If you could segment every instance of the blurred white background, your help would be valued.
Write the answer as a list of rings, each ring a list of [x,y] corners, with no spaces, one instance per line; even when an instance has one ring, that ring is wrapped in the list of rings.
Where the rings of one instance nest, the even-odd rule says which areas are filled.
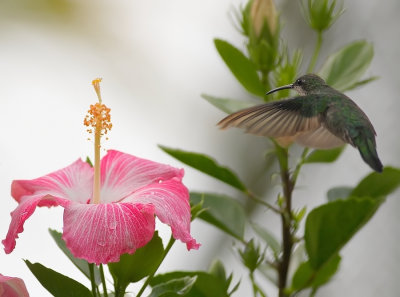
[[[236,193],[220,183],[181,164],[161,151],[157,144],[206,153],[234,169],[245,180],[259,185],[269,178],[264,175],[256,178],[262,168],[259,163],[268,140],[243,134],[240,130],[220,131],[214,125],[225,115],[200,97],[201,93],[246,100],[249,96],[235,80],[218,55],[211,40],[216,37],[225,39],[240,47],[244,46],[242,38],[232,25],[228,15],[244,1],[234,0],[205,1],[165,0],[134,1],[2,0],[0,6],[0,122],[1,129],[0,160],[0,238],[5,238],[10,220],[9,214],[17,205],[10,195],[10,184],[13,179],[33,179],[68,165],[80,157],[92,156],[92,143],[88,141],[82,122],[89,105],[97,100],[90,83],[97,76],[103,77],[102,90],[103,100],[112,110],[113,129],[104,149],[115,149],[179,167],[186,167],[185,184],[192,190]],[[375,57],[367,75],[379,75],[380,79],[362,88],[348,93],[369,116],[377,131],[378,152],[384,164],[400,166],[399,156],[400,148],[398,114],[400,110],[400,77],[398,67],[400,13],[400,2],[396,0],[372,1],[354,0],[344,2],[346,12],[328,32],[322,50],[321,59],[352,40],[364,38],[374,43]],[[320,290],[317,296],[396,296],[400,290],[400,252],[399,243],[400,209],[399,190],[383,204],[371,221],[342,251],[343,258],[340,270],[331,283]],[[56,247],[47,230],[49,227],[62,231],[62,209],[38,209],[27,222],[12,254],[0,253],[0,274],[23,277],[31,296],[50,296],[29,271],[22,259],[39,262],[78,280],[89,286],[88,282]],[[184,244],[177,242],[168,258],[161,267],[160,271],[206,269],[214,256],[225,260],[228,273],[234,271],[235,280],[244,279],[237,296],[246,296],[250,289],[246,281],[246,273],[240,270],[230,239],[214,228],[197,220],[192,224],[192,234],[202,245],[199,251],[187,252]],[[308,210],[326,201],[326,192],[331,186],[354,185],[370,171],[353,148],[349,147],[337,162],[330,166],[311,165],[303,170],[295,196],[295,207],[308,204]],[[314,36],[303,21],[297,1],[276,1],[282,14],[284,36],[288,39],[290,46],[304,48],[307,62],[314,45]],[[279,235],[279,224],[271,213],[260,210],[259,218],[263,217],[265,225]],[[273,181],[274,189],[278,190],[277,181]],[[166,235],[168,228],[160,227]]]

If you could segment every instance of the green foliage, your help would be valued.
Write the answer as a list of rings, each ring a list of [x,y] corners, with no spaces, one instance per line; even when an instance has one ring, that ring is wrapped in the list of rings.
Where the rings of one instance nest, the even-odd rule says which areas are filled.
[[[153,287],[153,289],[149,297],[172,297],[185,296],[189,296],[188,294],[197,280],[197,276],[190,277],[185,275],[184,277],[176,279],[172,279],[164,283],[161,283]]]
[[[46,267],[39,263],[32,263],[27,260],[24,261],[30,270],[42,285],[45,288],[55,297],[92,297],[90,290],[78,282],[64,275]]]
[[[82,259],[75,258],[67,247],[63,239],[62,238],[62,233],[59,232],[55,230],[49,229],[49,232],[52,237],[56,243],[57,245],[62,251],[71,261],[89,280],[90,278],[90,274],[88,262]],[[94,278],[96,285],[97,285],[101,283],[100,273],[98,267],[94,265],[94,274],[95,280]]]
[[[345,147],[346,146],[342,146],[337,148],[325,150],[313,150],[313,152],[308,155],[304,161],[304,163],[331,163],[337,160],[343,151]]]
[[[336,0],[303,0],[299,3],[301,3],[303,14],[310,27],[316,31],[321,32],[328,29],[340,16],[344,11],[341,6],[339,9],[337,6]]]
[[[367,196],[374,197],[387,196],[399,187],[400,183],[400,170],[392,167],[385,167],[382,173],[373,172],[366,177],[355,187],[351,193],[352,196],[359,196],[357,197]]]
[[[255,104],[253,104],[249,102],[231,99],[219,98],[212,96],[203,94],[202,97],[210,103],[219,109],[229,114],[237,111],[243,109],[253,106]]]
[[[181,296],[192,297],[228,297],[229,295],[228,291],[230,280],[224,280],[217,276],[201,271],[189,272],[191,271],[178,271],[169,273],[156,275],[150,284],[153,288],[153,289],[160,285],[165,284],[171,281],[175,280],[179,280],[185,277],[195,278],[195,281],[190,288],[190,290]]]
[[[278,286],[279,296],[291,296],[304,289],[310,288],[312,297],[319,287],[328,282],[337,271],[341,260],[339,253],[341,249],[371,218],[389,193],[395,190],[400,184],[400,171],[386,166],[382,174],[373,173],[365,178],[355,187],[336,187],[327,192],[329,202],[314,209],[306,217],[304,238],[296,234],[303,218],[306,214],[306,207],[300,207],[298,211],[291,209],[291,201],[296,182],[303,164],[320,163],[331,163],[337,160],[343,151],[345,146],[327,150],[314,150],[308,154],[308,147],[304,151],[296,164],[291,164],[290,149],[281,147],[272,139],[275,148],[274,153],[278,161],[282,186],[275,205],[263,204],[264,200],[254,196],[251,189],[246,187],[235,172],[228,168],[219,164],[207,155],[162,147],[164,151],[184,163],[234,187],[260,204],[267,206],[280,216],[282,223],[282,242],[278,241],[269,230],[269,226],[252,222],[255,235],[265,243],[266,248],[262,250],[254,237],[245,241],[244,229],[247,221],[243,207],[233,198],[220,194],[202,193],[191,193],[191,203],[196,209],[195,215],[211,224],[240,241],[244,246],[238,249],[243,264],[249,269],[254,295],[266,296],[253,277],[253,273],[256,269]],[[303,14],[310,27],[318,33],[314,52],[308,66],[302,64],[302,52],[298,50],[289,50],[282,39],[280,32],[279,14],[275,10],[273,1],[260,2],[255,0],[250,0],[240,11],[238,18],[247,51],[242,51],[225,41],[218,39],[213,40],[218,52],[239,83],[250,93],[264,100],[276,100],[291,95],[288,90],[267,97],[264,93],[272,88],[292,83],[299,75],[298,70],[307,68],[309,72],[313,72],[316,65],[323,40],[323,34],[338,18],[343,12],[342,6],[335,0],[301,0]],[[370,64],[374,54],[372,45],[366,41],[361,40],[350,43],[328,57],[318,73],[333,87],[342,91],[352,89],[373,81],[376,77],[362,78]],[[204,288],[200,285],[206,276],[198,273],[177,272],[162,276],[158,283],[166,282],[186,276],[197,276],[196,282],[186,296],[210,296],[218,290],[212,287],[210,278]],[[201,96],[210,103],[227,114],[255,105],[244,101],[205,95]],[[212,265],[211,274],[223,281],[226,277],[225,269],[220,261]],[[225,296],[230,279],[225,284],[219,296]],[[287,279],[291,272],[295,268],[292,280]],[[253,11],[254,6],[257,10],[264,6],[265,11]]]
[[[209,271],[210,274],[215,276],[223,280],[226,280],[226,272],[223,263],[219,260],[214,260],[210,266]]]
[[[331,189],[327,192],[327,195],[328,201],[334,201],[340,199],[345,199],[350,196],[353,189],[354,188],[348,187],[343,186],[341,187],[335,187]]]
[[[316,270],[320,268],[336,254],[340,251],[340,250],[350,239],[373,215],[383,201],[383,198],[357,197],[350,197],[345,200],[337,200],[323,205],[312,210],[308,216],[306,221],[305,232],[305,238],[306,248],[309,258],[311,267]]]
[[[342,91],[347,90],[370,81],[372,79],[360,83],[359,80],[368,68],[372,60],[374,53],[372,44],[371,44],[364,40],[360,40],[351,43],[345,46],[338,51],[328,57],[328,58],[320,70],[319,73],[326,81],[332,87]]]
[[[164,146],[159,146],[162,150],[178,160],[194,168],[215,178],[230,185],[235,188],[241,191],[246,191],[246,187],[244,185],[239,179],[236,174],[232,172],[229,168],[219,165],[215,160],[208,156],[204,154],[197,153],[180,150],[176,149],[168,148]]]
[[[317,269],[321,267],[347,243],[350,239],[373,215],[385,198],[388,195],[397,189],[400,185],[400,170],[390,167],[386,167],[382,173],[371,173],[366,177],[353,189],[346,187],[342,187],[331,189],[328,193],[331,202],[318,207],[311,211],[306,220],[305,235],[306,246],[312,268]]]
[[[198,193],[190,192],[190,200],[192,204],[196,204],[203,200],[203,208],[206,210],[200,214],[199,218],[211,224],[230,235],[240,240],[243,240],[246,220],[246,215],[242,206],[234,199],[224,195],[208,193]]]
[[[302,59],[302,53],[300,50],[296,50],[293,54],[291,59],[287,49],[286,48],[282,55],[281,61],[274,70],[273,75],[276,86],[281,86],[289,84],[293,82],[297,78]],[[284,98],[289,96],[291,90],[282,90],[276,93],[276,98]]]
[[[214,43],[220,55],[233,74],[236,78],[248,92],[260,97],[264,96],[265,92],[264,87],[260,81],[256,68],[252,61],[245,56],[242,52],[227,42],[219,39],[215,39]]]
[[[256,223],[252,223],[252,225],[253,229],[260,238],[264,240],[268,247],[270,247],[274,254],[275,258],[277,258],[281,251],[281,249],[280,245],[278,241],[272,233],[268,230],[260,225]]]
[[[315,289],[323,285],[328,282],[331,278],[337,271],[341,260],[340,256],[336,254],[328,261],[324,265],[319,268],[314,270],[309,261],[304,262],[299,266],[294,275],[292,280],[291,291],[299,291],[305,288],[311,287]]]
[[[260,251],[260,246],[255,244],[253,239],[251,239],[251,240],[247,242],[243,250],[239,250],[239,253],[241,257],[243,264],[252,272],[254,272],[262,262],[264,259],[264,253]]]
[[[149,275],[159,266],[163,257],[164,250],[161,238],[159,236],[157,231],[156,231],[151,241],[143,247],[138,249],[132,254],[127,254],[121,255],[120,261],[115,263],[109,263],[108,266],[111,274],[117,287],[125,291],[125,288],[131,283],[137,282]]]

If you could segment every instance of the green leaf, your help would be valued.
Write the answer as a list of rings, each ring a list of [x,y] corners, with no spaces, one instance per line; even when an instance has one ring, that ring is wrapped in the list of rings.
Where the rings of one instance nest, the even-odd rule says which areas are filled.
[[[160,148],[165,152],[180,161],[194,168],[215,178],[230,185],[235,188],[241,191],[246,192],[246,188],[242,182],[239,179],[236,174],[232,172],[229,168],[219,165],[215,160],[208,156],[203,154],[174,149],[159,145]]]
[[[254,106],[254,104],[250,102],[231,99],[220,98],[204,94],[200,95],[210,103],[219,109],[229,114],[233,113],[242,109],[244,109],[249,107]]]
[[[227,291],[229,286],[228,282],[218,277],[208,273],[201,271],[196,271],[192,272],[186,271],[177,271],[164,274],[159,274],[153,278],[153,280],[149,283],[152,287],[169,282],[169,281],[186,277],[197,277],[196,281],[189,292],[184,296],[189,297],[228,297]]]
[[[228,42],[219,39],[215,39],[214,42],[218,52],[235,77],[242,85],[245,89],[256,96],[263,97],[266,92],[261,82],[257,72],[256,66],[252,63],[250,59],[245,56],[242,52]]]
[[[323,266],[316,270],[313,269],[309,261],[304,262],[299,266],[294,275],[292,281],[292,291],[298,291],[308,287],[317,288],[323,285],[328,282],[331,278],[337,271],[341,260],[340,256],[336,254],[327,262]]]
[[[377,76],[373,76],[366,79],[364,79],[360,81],[358,81],[342,90],[342,91],[346,91],[354,89],[369,83],[378,79],[380,78]]]
[[[310,212],[307,218],[305,228],[305,238],[306,248],[312,268],[316,270],[320,268],[336,254],[340,251],[340,250],[360,228],[368,222],[380,205],[384,199],[380,197],[374,198],[366,197],[362,198],[358,197],[350,197],[345,200],[338,200],[325,204],[314,209]]]
[[[86,160],[86,164],[87,162],[92,168],[93,166],[93,164],[90,158],[87,156],[85,162]]]
[[[280,244],[273,234],[268,230],[256,223],[252,223],[251,225],[253,229],[259,237],[263,239],[267,245],[271,248],[275,256],[276,259],[279,254],[280,254],[281,250]]]
[[[225,232],[240,240],[243,240],[246,220],[246,214],[241,204],[234,199],[224,195],[209,193],[200,193],[190,192],[190,198],[191,204],[196,204],[203,200],[203,207],[207,210],[199,214],[199,218],[211,224]]]
[[[373,58],[374,53],[372,44],[364,40],[361,40],[350,43],[335,53],[329,56],[327,60],[319,72],[320,76],[326,80],[327,84],[335,88],[343,91],[356,84],[368,68]]]
[[[177,279],[173,279],[168,281],[164,283],[161,283],[153,287],[153,289],[149,297],[171,297],[184,296],[188,296],[187,293],[191,290],[197,279],[197,276],[191,277],[188,276]]]
[[[114,280],[120,287],[125,288],[131,283],[137,282],[152,273],[159,265],[162,259],[164,250],[161,238],[159,236],[157,231],[156,231],[151,241],[141,248],[137,249],[134,254],[122,254],[119,262],[109,263],[108,266],[111,274]]]
[[[306,158],[304,163],[330,163],[336,161],[343,151],[345,147],[346,146],[342,146],[337,148],[325,150],[313,150]]]
[[[366,177],[355,187],[351,193],[352,196],[356,196],[360,197],[365,196],[375,197],[386,196],[388,195],[398,188],[400,184],[400,170],[392,167],[384,167],[383,172],[381,173],[374,172],[370,174]]]
[[[27,260],[25,260],[26,265],[39,281],[45,289],[46,288],[54,297],[92,297],[92,294],[90,290],[78,282],[72,279],[53,270],[46,267],[39,263],[32,263]]]
[[[62,233],[59,232],[55,230],[49,229],[49,232],[52,237],[56,243],[57,245],[63,252],[80,271],[90,280],[90,278],[89,263],[85,260],[77,258],[75,258],[67,247],[63,239],[62,238]],[[97,266],[94,266],[94,272],[95,282],[97,286],[101,283],[101,279],[99,270]]]
[[[223,280],[226,280],[226,273],[225,268],[222,262],[218,259],[217,259],[213,261],[208,270],[209,274],[213,275]]]
[[[264,258],[264,252],[261,251],[259,245],[254,243],[254,238],[251,239],[251,240],[246,243],[244,248],[238,250],[240,256],[243,264],[253,273],[262,262],[263,262]]]
[[[327,195],[328,201],[334,201],[340,199],[345,199],[350,196],[353,189],[354,188],[350,187],[343,186],[341,187],[335,187],[329,190],[328,189]]]

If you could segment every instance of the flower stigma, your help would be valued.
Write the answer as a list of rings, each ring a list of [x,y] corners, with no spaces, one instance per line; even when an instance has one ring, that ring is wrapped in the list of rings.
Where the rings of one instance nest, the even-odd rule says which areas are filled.
[[[110,111],[110,108],[103,104],[101,96],[100,87],[101,78],[97,78],[92,81],[92,84],[96,92],[99,102],[93,105],[90,105],[90,108],[84,120],[84,125],[88,127],[87,132],[90,134],[94,135],[94,168],[93,191],[93,198],[92,203],[96,204],[100,204],[100,159],[101,137],[107,134],[112,127]]]

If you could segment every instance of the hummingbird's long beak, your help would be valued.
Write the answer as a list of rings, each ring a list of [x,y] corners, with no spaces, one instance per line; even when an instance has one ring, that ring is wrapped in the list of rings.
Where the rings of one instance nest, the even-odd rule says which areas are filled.
[[[277,91],[285,89],[291,89],[293,88],[293,84],[291,84],[283,86],[273,89],[266,93],[266,95],[268,95]]]

